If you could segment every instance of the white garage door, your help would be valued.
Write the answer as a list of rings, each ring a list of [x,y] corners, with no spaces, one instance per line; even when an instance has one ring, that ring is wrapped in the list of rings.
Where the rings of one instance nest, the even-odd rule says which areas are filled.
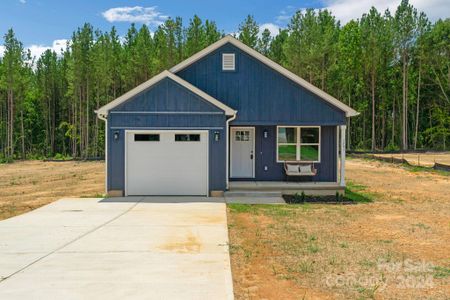
[[[132,131],[126,132],[126,195],[207,195],[208,191],[208,136],[207,131]]]

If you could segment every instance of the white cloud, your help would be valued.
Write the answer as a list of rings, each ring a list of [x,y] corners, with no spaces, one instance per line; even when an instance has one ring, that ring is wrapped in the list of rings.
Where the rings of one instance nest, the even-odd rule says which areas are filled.
[[[3,57],[5,50],[5,46],[1,45],[0,46],[0,57]]]
[[[57,39],[59,40],[54,40],[51,46],[39,45],[31,45],[26,48],[30,50],[31,56],[34,57],[39,58],[45,51],[49,49],[55,52],[60,56],[61,50],[65,50],[66,46],[68,40],[64,39]]]
[[[281,27],[275,24],[271,23],[265,23],[260,25],[259,26],[259,36],[261,36],[262,32],[266,29],[268,29],[270,32],[272,37],[274,37],[279,34],[279,31]]]
[[[334,16],[344,24],[353,19],[360,19],[364,13],[368,13],[371,7],[374,6],[379,12],[383,13],[388,8],[393,16],[397,8],[400,4],[401,0],[322,0],[323,7],[320,9],[327,9],[331,11]],[[434,21],[440,18],[446,18],[450,16],[450,6],[447,0],[410,0],[410,2],[419,12],[424,11],[429,19]],[[280,24],[284,24],[288,23],[290,19],[297,10],[305,10],[305,8],[296,8],[292,6],[288,6],[282,10],[276,18],[276,23]]]
[[[26,0],[20,0],[18,1],[22,4],[26,4]]]
[[[336,17],[344,24],[350,20],[360,18],[363,13],[367,13],[373,5],[379,11],[383,13],[388,8],[392,14],[394,14],[401,1],[399,0],[372,0],[368,1],[354,0],[330,0],[325,2],[326,8],[331,10]],[[450,14],[450,6],[447,0],[410,0],[410,2],[419,12],[424,11],[431,20],[436,20],[439,18],[447,18]]]
[[[157,10],[157,6],[149,7],[136,6],[132,7],[121,7],[111,8],[103,12],[102,14],[105,19],[110,22],[127,22],[144,23],[142,24],[157,26],[163,23],[168,17]]]
[[[290,20],[294,13],[298,10],[302,10],[304,8],[297,8],[293,6],[289,5],[290,6],[286,6],[283,10],[282,9],[277,17],[276,15],[276,23],[281,24],[287,24]]]

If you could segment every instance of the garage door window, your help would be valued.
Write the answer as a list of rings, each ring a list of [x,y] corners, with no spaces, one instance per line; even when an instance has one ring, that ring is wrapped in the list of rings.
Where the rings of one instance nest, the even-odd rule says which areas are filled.
[[[138,142],[153,141],[160,141],[160,135],[158,134],[135,134],[134,137],[134,141]]]
[[[200,140],[200,134],[176,134],[175,137],[175,141],[178,142],[199,142]]]

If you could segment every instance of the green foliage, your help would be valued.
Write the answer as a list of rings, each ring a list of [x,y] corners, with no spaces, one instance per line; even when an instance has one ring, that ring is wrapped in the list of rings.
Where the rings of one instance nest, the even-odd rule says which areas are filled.
[[[256,48],[258,41],[259,26],[257,24],[253,17],[254,16],[248,15],[244,22],[239,25],[239,40],[241,41],[248,46],[254,48]]]
[[[307,9],[295,12],[288,26],[273,37],[267,28],[261,32],[257,22],[250,14],[239,26],[237,35],[240,40],[358,111],[360,115],[349,120],[347,141],[350,149],[365,150],[369,148],[385,150],[398,150],[403,146],[447,150],[450,131],[450,19],[438,20],[432,25],[423,13],[417,11],[407,0],[403,0],[395,12],[378,12],[374,7],[357,20],[352,20],[342,26],[328,10]],[[16,158],[52,157],[59,153],[64,156],[79,157],[104,156],[104,123],[97,118],[94,111],[136,86],[220,39],[223,35],[214,22],[194,15],[185,28],[180,17],[170,18],[156,28],[131,25],[123,39],[120,39],[115,28],[105,32],[96,29],[90,24],[85,24],[74,31],[71,40],[57,52],[48,50],[33,60],[10,28],[4,36],[5,53],[0,59],[0,161],[10,161]]]

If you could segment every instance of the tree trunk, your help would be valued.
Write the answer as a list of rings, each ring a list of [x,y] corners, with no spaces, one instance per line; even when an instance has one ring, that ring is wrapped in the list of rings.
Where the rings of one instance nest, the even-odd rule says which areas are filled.
[[[347,149],[351,149],[350,137],[351,137],[350,133],[351,119],[352,118],[347,118],[347,142],[346,140],[347,144]],[[348,104],[351,108],[351,96],[349,93],[349,97]]]
[[[403,65],[402,76],[403,74],[402,91],[402,109],[403,107],[402,114],[402,150],[407,150],[408,146],[407,131],[407,54],[405,49],[402,56]]]
[[[392,117],[392,126],[391,139],[391,143],[394,147],[395,143],[395,106],[396,100],[394,96],[393,102]]]
[[[371,77],[371,85],[372,103],[372,120],[371,135],[372,143],[371,147],[373,153],[374,152],[376,147],[375,136],[375,76],[374,72],[372,72]]]
[[[419,118],[420,101],[420,97],[421,79],[421,60],[419,63],[419,68],[418,73],[419,71],[418,78],[417,94],[416,109],[416,116],[414,140],[414,148],[416,151],[417,147],[418,132]]]
[[[25,139],[24,124],[23,109],[21,109],[21,158],[24,159],[26,158],[25,151]]]

